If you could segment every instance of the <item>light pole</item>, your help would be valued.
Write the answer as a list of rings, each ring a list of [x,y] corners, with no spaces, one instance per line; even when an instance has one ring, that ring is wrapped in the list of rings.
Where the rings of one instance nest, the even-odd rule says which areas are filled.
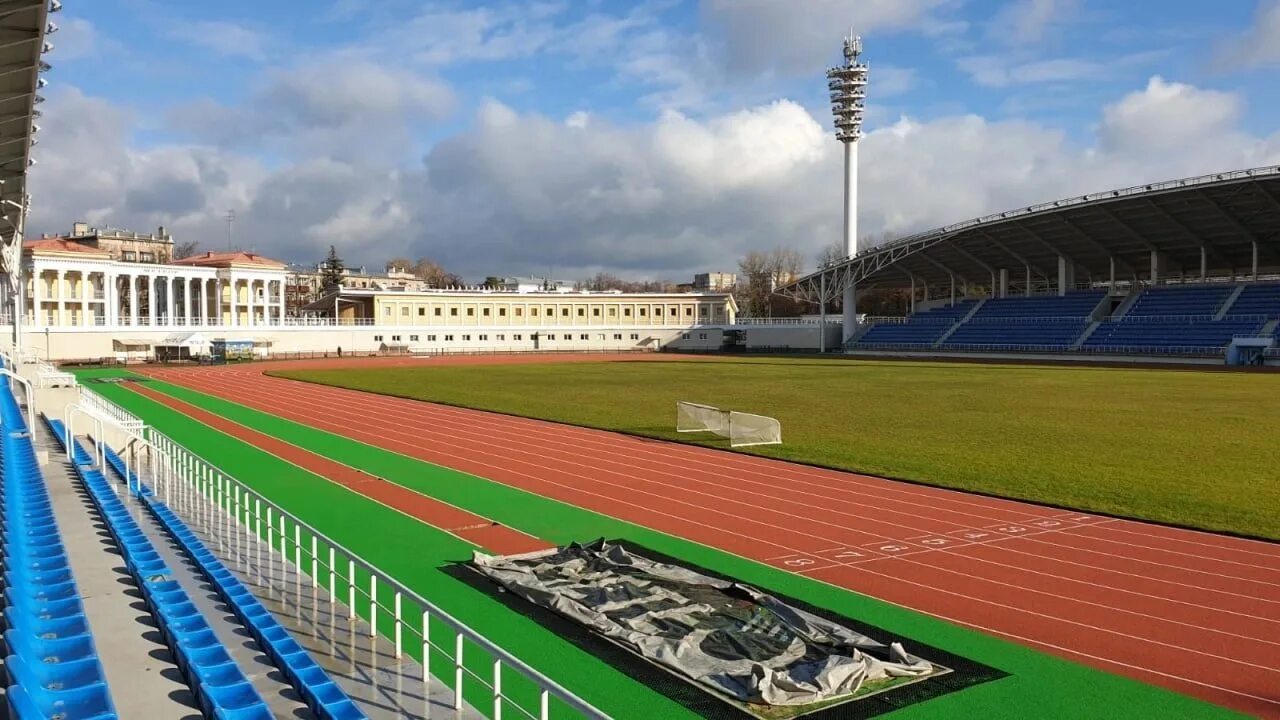
[[[50,329],[47,325],[44,329],[44,333],[46,338],[46,361],[52,364],[51,352]]]
[[[828,69],[827,74],[833,113],[836,137],[844,146],[844,248],[846,256],[851,257],[857,254],[857,196],[858,174],[858,141],[862,134],[862,126],[868,70],[867,64],[859,61],[862,50],[862,40],[851,30],[843,45],[844,65]],[[855,283],[849,278],[843,288],[843,339],[846,343],[855,334],[857,321]]]

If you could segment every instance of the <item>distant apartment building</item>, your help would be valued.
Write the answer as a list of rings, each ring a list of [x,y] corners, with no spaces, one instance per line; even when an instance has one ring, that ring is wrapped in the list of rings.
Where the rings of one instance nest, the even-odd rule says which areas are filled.
[[[727,292],[733,289],[738,281],[735,273],[715,272],[695,274],[692,285],[692,290],[696,292]]]
[[[79,246],[100,251],[114,261],[165,264],[181,258],[173,258],[174,244],[173,239],[164,226],[159,226],[157,233],[141,233],[115,228],[95,228],[84,222],[75,222],[70,233],[64,235],[50,234],[42,235],[41,240],[56,239],[65,240]]]

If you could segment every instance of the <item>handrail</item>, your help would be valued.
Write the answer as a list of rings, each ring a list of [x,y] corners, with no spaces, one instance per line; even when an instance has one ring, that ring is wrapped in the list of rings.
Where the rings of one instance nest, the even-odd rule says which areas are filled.
[[[441,622],[487,652],[500,663],[518,672],[539,687],[541,699],[540,715],[534,715],[501,694],[501,688],[489,686],[499,698],[504,699],[529,717],[544,720],[548,717],[547,695],[553,696],[587,718],[594,720],[610,720],[608,716],[540,672],[522,661],[360,556],[253,490],[216,465],[173,440],[152,426],[145,426],[145,440],[165,456],[176,460],[167,471],[182,474],[186,482],[196,487],[209,487],[209,480],[215,476],[235,487],[238,496],[246,505],[250,500],[267,508],[269,521],[273,514],[284,527],[285,518],[294,526],[295,542],[301,531],[331,548],[331,559],[334,552],[344,554],[350,563],[391,588],[395,595],[406,598],[432,617],[433,622]],[[140,419],[99,395],[96,401],[116,408],[122,417],[141,423]],[[369,599],[371,606],[391,613],[393,609],[378,603],[375,594],[360,592]],[[160,478],[156,491],[167,490],[168,479]],[[432,643],[430,647],[448,656],[448,650]],[[397,642],[399,638],[399,602],[395,608],[397,621]],[[356,590],[353,576],[350,580],[352,598]],[[295,543],[295,556],[299,558],[302,548]],[[81,395],[97,395],[85,387]],[[477,680],[484,684],[484,679],[467,670]],[[370,623],[376,632],[376,619]],[[336,571],[331,565],[329,571],[331,575]],[[222,497],[228,498],[225,487]],[[272,533],[275,529],[268,527],[267,532]],[[313,554],[313,569],[317,560]]]

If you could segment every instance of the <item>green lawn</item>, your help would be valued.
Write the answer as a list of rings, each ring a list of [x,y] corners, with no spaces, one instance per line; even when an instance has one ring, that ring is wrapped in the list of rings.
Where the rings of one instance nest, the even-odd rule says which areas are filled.
[[[1007,366],[909,362],[863,362],[801,358],[735,358],[722,361],[624,362],[468,366],[287,371],[272,374],[327,384],[684,441],[692,436],[674,433],[674,402],[685,400],[778,417],[785,444],[751,449],[759,454],[1076,508],[1280,540],[1280,374],[1073,367]]]
[[[1038,718],[1110,717],[1112,708],[1123,707],[1136,717],[1227,718],[1237,714],[1181,695],[1062,660],[1016,644],[701,545],[474,476],[440,467],[184,388],[152,380],[148,386],[255,429],[558,544],[601,537],[620,538],[875,625],[908,645],[922,641],[1011,673],[1008,677],[907,707],[885,716],[894,720],[940,720],[957,717],[1026,718],[1031,707]],[[468,556],[466,544],[212,429],[119,385],[92,383],[88,387],[118,403],[200,455],[216,460],[224,469],[405,583],[614,717],[686,718],[692,713],[473,588],[440,571],[441,566]],[[84,379],[120,371],[80,372]]]

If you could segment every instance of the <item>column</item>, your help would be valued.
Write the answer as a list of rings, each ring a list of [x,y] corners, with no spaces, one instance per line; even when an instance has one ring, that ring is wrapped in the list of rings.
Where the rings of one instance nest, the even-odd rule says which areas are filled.
[[[55,271],[56,275],[56,312],[52,326],[59,327],[64,324],[65,303],[66,289],[66,278],[65,271],[59,269]]]
[[[1200,249],[1200,276],[1201,282],[1205,282],[1207,279],[1207,250],[1203,245]]]
[[[176,325],[174,316],[175,310],[175,297],[174,288],[176,284],[176,278],[171,276],[165,276],[162,281],[166,291],[166,312],[165,325],[170,326]]]
[[[1024,265],[1025,275],[1025,279],[1024,296],[1029,298],[1032,294],[1032,270],[1030,265]]]
[[[129,284],[129,291],[130,307],[131,325],[135,327],[139,324],[139,308],[138,285],[138,277],[133,274],[128,274]]]
[[[1067,258],[1060,255],[1058,258],[1058,296],[1064,296],[1075,284],[1075,270],[1074,263]]]
[[[1157,285],[1162,269],[1162,259],[1157,251],[1153,250],[1150,253],[1150,281],[1152,285]]]
[[[33,320],[32,324],[33,328],[39,328],[44,325],[44,321],[42,317],[42,296],[41,287],[43,283],[42,270],[33,263],[32,278],[32,303],[31,301]]]
[[[1252,279],[1256,282],[1258,279],[1258,269],[1259,265],[1258,256],[1258,243],[1256,239],[1251,241],[1252,251]]]
[[[81,301],[81,322],[82,326],[90,326],[94,324],[90,315],[90,301],[93,294],[93,287],[90,278],[91,273],[87,272],[82,272],[80,285],[82,294]]]
[[[1115,265],[1115,259],[1113,255],[1112,257],[1109,257],[1109,293],[1114,295],[1116,288]]]
[[[250,278],[246,280],[247,325],[254,326],[255,297],[254,296],[254,280]]]
[[[149,326],[153,327],[157,325],[157,319],[156,314],[157,308],[156,287],[155,276],[147,275],[143,277],[147,285],[148,295],[149,316],[148,321]]]
[[[287,311],[287,304],[285,280],[277,280],[278,302],[278,311],[279,325],[283,326],[285,323],[285,319]]]
[[[998,282],[998,293],[997,297],[1002,298],[1007,297],[1008,292],[1009,274],[1008,270],[1004,268],[999,269]]]
[[[207,278],[199,278],[196,290],[197,302],[197,309],[196,316],[201,327],[207,325],[208,310],[207,303]]]
[[[233,275],[229,280],[230,288],[230,316],[229,325],[235,326],[239,326],[238,307],[237,296],[238,292],[237,283]]]

